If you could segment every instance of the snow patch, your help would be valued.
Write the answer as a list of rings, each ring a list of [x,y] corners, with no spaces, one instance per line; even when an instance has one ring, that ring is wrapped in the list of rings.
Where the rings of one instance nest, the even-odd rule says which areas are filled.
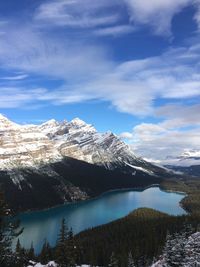
[[[130,163],[124,162],[127,166],[131,166],[130,167],[135,169],[149,174],[150,175],[154,175],[154,173],[153,172],[142,167],[137,166],[129,164]]]

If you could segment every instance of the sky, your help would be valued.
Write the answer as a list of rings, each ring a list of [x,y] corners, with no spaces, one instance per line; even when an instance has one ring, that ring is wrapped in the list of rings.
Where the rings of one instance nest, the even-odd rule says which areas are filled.
[[[146,159],[164,163],[170,158],[176,157],[188,150],[200,150],[200,0],[100,0],[53,0],[49,1],[39,0],[0,1],[0,112],[12,120],[19,123],[33,123],[37,124],[53,118],[57,120],[70,120],[77,117],[95,126],[98,131],[103,132],[110,130],[125,140],[132,148],[136,154]]]

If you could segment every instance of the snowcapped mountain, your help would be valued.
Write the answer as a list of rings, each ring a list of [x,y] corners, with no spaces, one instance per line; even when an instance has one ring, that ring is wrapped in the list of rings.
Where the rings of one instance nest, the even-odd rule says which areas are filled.
[[[40,125],[20,125],[12,122],[2,115],[0,115],[0,184],[2,184],[6,193],[7,199],[11,200],[10,191],[14,194],[11,202],[15,202],[15,206],[22,209],[44,207],[50,206],[68,201],[83,199],[96,195],[108,190],[118,188],[140,186],[158,182],[158,177],[169,175],[165,169],[155,166],[135,156],[129,147],[112,132],[100,133],[91,125],[77,118],[69,122],[65,121],[59,122],[52,120],[46,122]],[[37,194],[43,194],[45,189],[49,194],[43,195],[40,200],[43,204],[33,202]],[[29,201],[24,202],[29,194]],[[18,197],[17,202],[14,198],[14,195]]]
[[[108,169],[114,169],[117,167],[126,167],[128,166],[136,171],[142,171],[153,175],[159,169],[141,159],[136,157],[127,145],[111,132],[103,133],[98,133],[94,127],[77,118],[69,122],[66,121],[60,122],[53,120],[48,121],[40,125],[17,125],[1,115],[0,118],[0,170],[9,170],[22,167],[37,167],[47,163],[58,162],[64,157],[69,157],[84,161],[88,163],[103,166]]]

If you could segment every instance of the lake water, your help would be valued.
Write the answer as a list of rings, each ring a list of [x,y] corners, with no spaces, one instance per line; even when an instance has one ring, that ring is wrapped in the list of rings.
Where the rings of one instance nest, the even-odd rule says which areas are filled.
[[[160,190],[159,187],[152,187],[143,191],[133,190],[112,191],[104,194],[98,198],[73,204],[67,204],[44,211],[24,213],[18,216],[21,222],[21,226],[24,227],[24,231],[20,237],[20,242],[25,248],[29,248],[32,241],[36,251],[39,252],[45,239],[47,239],[52,246],[55,245],[57,239],[57,235],[59,231],[62,218],[65,218],[69,227],[72,227],[74,232],[77,233],[88,228],[93,227],[107,223],[125,216],[135,209],[142,207],[152,208],[173,215],[178,215],[185,214],[185,211],[180,207],[179,203],[184,196],[183,194],[165,192]]]

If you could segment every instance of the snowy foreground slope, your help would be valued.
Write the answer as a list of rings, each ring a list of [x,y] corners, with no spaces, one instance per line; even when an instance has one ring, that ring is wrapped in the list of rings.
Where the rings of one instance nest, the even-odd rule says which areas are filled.
[[[46,265],[41,265],[43,264],[39,263],[30,262],[30,266],[29,264],[28,267],[58,267],[58,265],[53,261],[50,262]],[[89,265],[82,265],[80,266],[75,266],[78,267],[92,267]]]
[[[188,237],[190,238],[185,239],[181,237],[178,238],[166,243],[165,250],[164,254],[159,258],[162,258],[151,266],[152,267],[166,267],[170,266],[189,267],[200,267],[200,231],[195,233]]]
[[[165,169],[151,164],[145,161],[141,158],[136,157],[127,144],[111,132],[101,133],[97,132],[94,127],[77,118],[69,122],[65,121],[59,122],[52,120],[46,122],[40,125],[18,125],[0,114],[0,183],[4,189],[6,199],[12,207],[22,210],[44,208],[72,201],[83,200],[109,190],[120,188],[140,187],[154,183],[158,183],[158,177],[171,176],[171,173]]]

